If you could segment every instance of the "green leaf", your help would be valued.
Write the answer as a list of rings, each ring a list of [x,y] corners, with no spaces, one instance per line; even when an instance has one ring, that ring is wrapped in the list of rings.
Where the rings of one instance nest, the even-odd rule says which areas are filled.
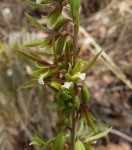
[[[86,72],[90,70],[91,68],[95,63],[98,57],[99,57],[103,50],[100,51],[100,52],[96,54],[92,60],[84,67],[83,71]]]
[[[96,128],[94,124],[93,119],[90,113],[91,112],[86,111],[88,112],[85,112],[85,116],[88,123],[94,132],[96,133]]]
[[[84,124],[82,120],[79,128],[77,132],[77,135],[81,135],[79,134],[83,131],[84,127]]]
[[[54,149],[55,150],[63,150],[64,144],[66,140],[66,138],[63,133],[59,133],[56,138],[55,140]]]
[[[33,2],[29,0],[25,0],[26,3],[30,6],[37,8],[43,8],[47,7],[46,3],[45,5],[43,4],[39,4],[35,2]]]
[[[76,82],[75,81],[72,76],[68,73],[65,74],[66,81],[72,82]]]
[[[25,44],[24,46],[27,47],[33,47],[38,46],[44,43],[45,39],[43,38],[39,39],[36,39],[30,42]]]
[[[37,28],[45,32],[48,32],[49,34],[50,30],[42,25],[38,22],[32,17],[26,13],[25,14],[26,16],[31,23]]]
[[[37,70],[34,71],[29,74],[34,77],[39,77],[40,75],[40,74],[44,73],[47,69],[47,67]]]
[[[74,23],[77,21],[77,17],[79,16],[79,9],[81,2],[81,0],[70,0],[70,6],[73,19]]]
[[[44,41],[45,42],[41,44],[40,47],[42,48],[46,46],[50,46],[49,45],[52,39],[52,37],[46,37]]]
[[[66,23],[70,20],[66,18],[62,18],[61,20],[60,18],[54,27],[54,31],[58,32],[64,25]]]
[[[33,86],[37,84],[37,82],[38,84],[37,79],[33,79],[25,83],[20,86],[19,87],[17,90],[17,91],[24,88],[28,88]]]
[[[28,145],[33,145],[37,147],[41,148],[46,144],[44,140],[39,137],[35,136],[36,137],[32,137],[31,140],[32,142]]]
[[[56,50],[56,54],[59,55],[61,55],[65,46],[66,41],[66,37],[67,37],[65,34],[64,36],[60,36],[57,42]]]
[[[47,25],[49,29],[52,29],[56,24],[59,19],[59,18],[61,15],[61,14],[63,7],[62,5],[57,5],[54,9],[50,14],[49,16],[49,20]]]
[[[90,144],[86,143],[83,145],[85,145],[85,149],[88,150],[95,150]]]
[[[17,50],[18,53],[21,54],[25,57],[33,61],[37,61],[35,62],[45,65],[51,65],[45,61],[35,57],[24,52]]]
[[[70,63],[68,63],[69,66],[67,72],[68,73],[70,74],[72,70],[72,64]]]
[[[86,139],[84,142],[89,142],[95,140],[96,140],[105,136],[110,132],[112,128],[110,128],[100,133]]]
[[[72,71],[72,74],[74,74],[78,72],[81,72],[82,70],[82,66],[83,68],[82,64],[81,59],[79,59],[76,64]]]
[[[51,87],[57,89],[55,90],[60,90],[61,88],[61,84],[57,82],[53,81],[49,83],[48,83]]]
[[[75,144],[75,150],[85,150],[85,147],[83,143],[81,143],[83,142],[78,139]]]

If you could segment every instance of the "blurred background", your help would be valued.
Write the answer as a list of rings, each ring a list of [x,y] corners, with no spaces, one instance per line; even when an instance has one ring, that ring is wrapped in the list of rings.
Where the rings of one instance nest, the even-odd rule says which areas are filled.
[[[84,82],[88,87],[91,93],[91,102],[90,106],[93,110],[94,115],[95,115],[100,126],[99,128],[105,128],[111,126],[114,128],[107,137],[100,140],[98,142],[95,146],[97,150],[131,150],[132,138],[132,83],[131,85],[132,77],[132,0],[82,0],[82,4],[80,12],[80,24],[81,24],[79,36],[79,44],[81,48],[81,57],[88,60],[93,57],[94,54],[102,48],[105,51],[102,56],[90,72],[88,72],[86,81]],[[54,128],[57,117],[56,110],[56,104],[53,100],[52,91],[45,87],[38,86],[28,89],[21,90],[16,93],[16,89],[23,83],[30,79],[29,72],[34,69],[34,64],[16,53],[15,49],[24,49],[23,44],[34,39],[45,35],[33,27],[28,21],[24,14],[26,12],[38,20],[40,23],[45,25],[47,21],[46,19],[41,19],[41,15],[45,15],[48,13],[48,9],[37,9],[30,7],[22,0],[0,0],[0,150],[35,150],[35,148],[29,145],[31,136],[39,135],[46,139],[54,136]]]

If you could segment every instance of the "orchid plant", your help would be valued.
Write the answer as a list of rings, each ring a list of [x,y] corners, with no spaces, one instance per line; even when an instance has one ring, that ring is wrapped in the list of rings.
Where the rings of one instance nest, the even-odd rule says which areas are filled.
[[[47,16],[48,20],[47,25],[45,26],[41,24],[31,16],[25,12],[27,18],[35,27],[39,29],[47,35],[46,37],[37,39],[28,43],[24,46],[28,48],[33,47],[37,47],[41,48],[37,52],[38,57],[29,54],[20,50],[16,51],[34,62],[37,69],[29,74],[34,78],[19,87],[18,90],[36,85],[47,86],[51,88],[55,93],[54,97],[57,104],[57,109],[58,119],[55,126],[56,136],[51,139],[47,141],[44,139],[37,136],[32,137],[30,145],[34,145],[40,149],[49,150],[92,150],[94,145],[98,139],[106,135],[111,129],[110,128],[100,133],[95,125],[95,120],[96,120],[93,116],[89,107],[90,99],[90,95],[87,87],[82,84],[81,80],[85,80],[86,74],[92,67],[102,52],[97,53],[90,61],[83,60],[79,58],[78,36],[79,30],[79,9],[81,4],[81,0],[37,0],[35,3],[30,0],[25,0],[27,4],[33,7],[40,8],[49,8],[50,12]],[[44,57],[52,61],[52,62],[45,61]]]

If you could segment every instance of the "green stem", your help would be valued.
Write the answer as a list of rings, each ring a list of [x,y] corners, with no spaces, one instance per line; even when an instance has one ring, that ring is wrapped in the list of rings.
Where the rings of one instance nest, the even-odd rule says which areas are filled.
[[[79,29],[78,25],[74,24],[74,30],[73,43],[73,65],[75,65],[76,61],[76,57],[78,49],[78,35]]]
[[[74,38],[73,45],[73,65],[75,65],[76,61],[77,54],[78,48],[78,39],[79,25],[79,20],[77,24],[74,24],[74,33],[73,40]],[[71,150],[74,150],[75,148],[76,133],[76,111],[74,111],[72,115],[72,123],[71,138]]]
[[[74,111],[72,115],[72,124],[71,137],[71,150],[74,150],[75,146],[76,134],[76,112]]]

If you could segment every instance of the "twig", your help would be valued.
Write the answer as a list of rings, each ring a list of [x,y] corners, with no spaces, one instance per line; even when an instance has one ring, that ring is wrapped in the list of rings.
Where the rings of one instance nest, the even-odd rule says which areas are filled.
[[[132,138],[125,134],[115,129],[112,129],[110,132],[113,134],[117,135],[123,138],[131,143],[132,143]]]

